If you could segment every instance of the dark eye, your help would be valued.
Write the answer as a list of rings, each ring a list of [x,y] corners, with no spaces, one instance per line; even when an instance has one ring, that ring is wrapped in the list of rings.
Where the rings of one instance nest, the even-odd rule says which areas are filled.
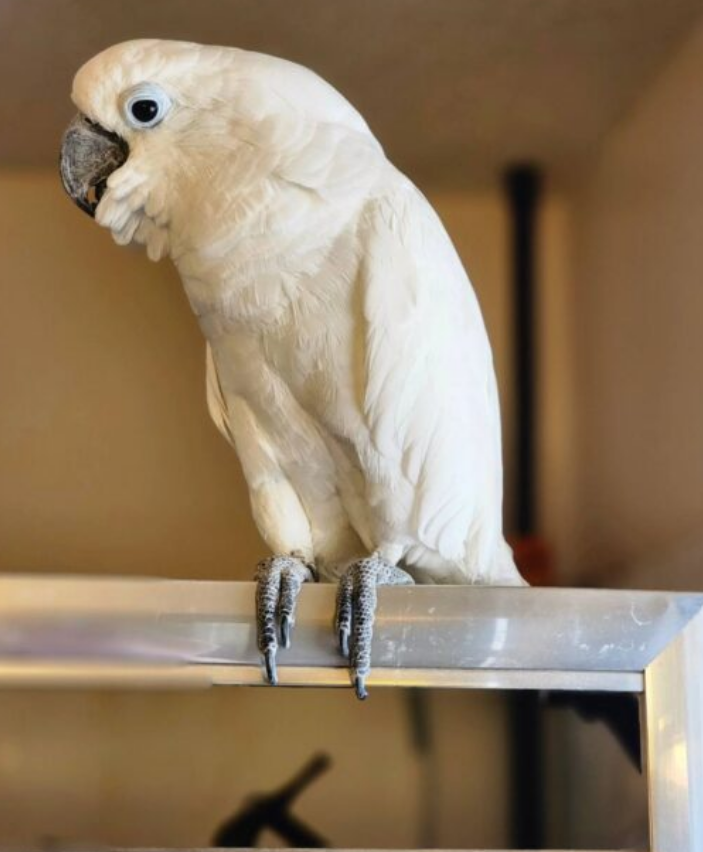
[[[141,83],[124,96],[123,105],[123,114],[128,124],[137,129],[145,129],[154,127],[162,121],[168,113],[171,107],[171,101],[166,92],[154,83]]]
[[[154,99],[140,99],[130,103],[130,112],[134,119],[141,124],[150,124],[157,118],[159,111],[159,104]]]

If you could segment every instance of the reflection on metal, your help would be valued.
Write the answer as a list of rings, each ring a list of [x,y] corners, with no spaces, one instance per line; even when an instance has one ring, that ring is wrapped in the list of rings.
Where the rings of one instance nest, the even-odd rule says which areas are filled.
[[[650,813],[650,833],[652,849],[659,852],[699,852],[703,849],[703,616],[699,615],[690,622],[645,671],[645,708],[648,763],[647,767]]]
[[[400,687],[543,689],[644,692],[652,851],[657,852],[703,852],[703,595],[624,591],[463,587],[381,588],[370,685]],[[262,683],[255,641],[253,584],[158,580],[0,577],[0,686],[202,688],[214,685],[257,685]],[[322,585],[302,588],[294,646],[280,655],[280,680],[283,685],[315,687],[349,686],[345,663],[336,652],[331,626],[335,589]]]

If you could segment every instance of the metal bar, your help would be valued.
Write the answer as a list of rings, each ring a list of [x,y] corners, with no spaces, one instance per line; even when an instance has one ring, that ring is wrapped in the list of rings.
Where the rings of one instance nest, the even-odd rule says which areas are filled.
[[[703,595],[655,592],[477,587],[422,586],[380,589],[373,655],[374,669],[497,670],[568,672],[642,672],[703,607]],[[248,666],[258,669],[259,661],[255,638],[253,583],[117,579],[22,577],[0,577],[0,660],[62,660]],[[305,586],[302,591],[292,649],[280,652],[280,667],[344,668],[346,662],[338,655],[331,627],[335,590],[331,584]]]
[[[68,660],[28,661],[15,661],[0,662],[0,688],[52,688],[143,689],[202,689],[214,686],[265,686],[259,666],[120,663],[109,661],[88,663]],[[493,670],[405,669],[380,668],[371,673],[368,683],[375,688],[384,687],[468,689],[535,690],[555,690],[601,692],[643,692],[643,677],[640,673],[622,672],[584,672]],[[340,688],[350,686],[348,673],[344,668],[286,667],[279,667],[279,686]]]
[[[643,676],[637,673],[619,672],[559,672],[549,671],[414,669],[396,669],[380,668],[372,671],[367,683],[374,687],[409,687],[465,689],[534,690],[557,690],[611,692],[641,692],[643,688]],[[350,687],[349,676],[345,669],[310,668],[306,667],[280,667],[279,672],[279,684],[286,686]],[[258,671],[251,667],[213,666],[209,668],[213,685],[259,685],[263,682]]]
[[[571,690],[640,692],[644,687],[652,852],[703,852],[703,594],[590,590],[473,588],[464,586],[380,589],[372,678],[373,686]],[[55,687],[205,688],[216,685],[258,685],[262,683],[255,643],[253,584],[157,580],[0,577],[0,686]],[[281,653],[280,682],[288,686],[344,687],[349,684],[344,662],[335,650],[331,627],[335,589],[330,585],[303,588],[293,651]]]
[[[703,615],[698,615],[645,671],[645,696],[647,743],[647,775],[650,811],[650,837],[652,852],[703,852]]]
[[[39,661],[32,660],[0,662],[0,688],[63,689],[123,689],[160,690],[207,689],[213,685],[213,676],[209,666],[166,665],[153,665],[136,662],[126,664],[111,662],[78,662],[57,660]]]

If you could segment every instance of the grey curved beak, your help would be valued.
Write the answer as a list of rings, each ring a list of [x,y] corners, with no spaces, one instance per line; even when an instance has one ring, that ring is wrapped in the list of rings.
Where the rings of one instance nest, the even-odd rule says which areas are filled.
[[[59,165],[62,182],[67,193],[82,210],[92,217],[106,188],[109,175],[125,163],[129,155],[129,148],[126,142],[118,135],[91,121],[85,116],[79,113],[67,127],[62,142]]]

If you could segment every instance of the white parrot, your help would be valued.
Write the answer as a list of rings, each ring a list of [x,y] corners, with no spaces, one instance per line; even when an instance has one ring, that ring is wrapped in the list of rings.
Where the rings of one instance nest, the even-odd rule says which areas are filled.
[[[340,581],[335,624],[342,653],[350,657],[352,681],[359,697],[366,696],[377,585],[417,582],[524,585],[502,533],[502,471],[499,403],[490,347],[475,294],[442,223],[420,191],[390,163],[364,120],[343,96],[313,72],[283,59],[237,49],[159,40],[137,40],[113,46],[90,60],[75,76],[72,97],[80,112],[65,133],[60,169],[67,192],[121,243],[143,243],[151,260],[171,256],[206,339],[207,403],[217,427],[237,451],[249,489],[253,518],[273,554],[256,569],[258,643],[268,681],[275,683],[277,642],[288,647],[300,584],[320,578]]]

